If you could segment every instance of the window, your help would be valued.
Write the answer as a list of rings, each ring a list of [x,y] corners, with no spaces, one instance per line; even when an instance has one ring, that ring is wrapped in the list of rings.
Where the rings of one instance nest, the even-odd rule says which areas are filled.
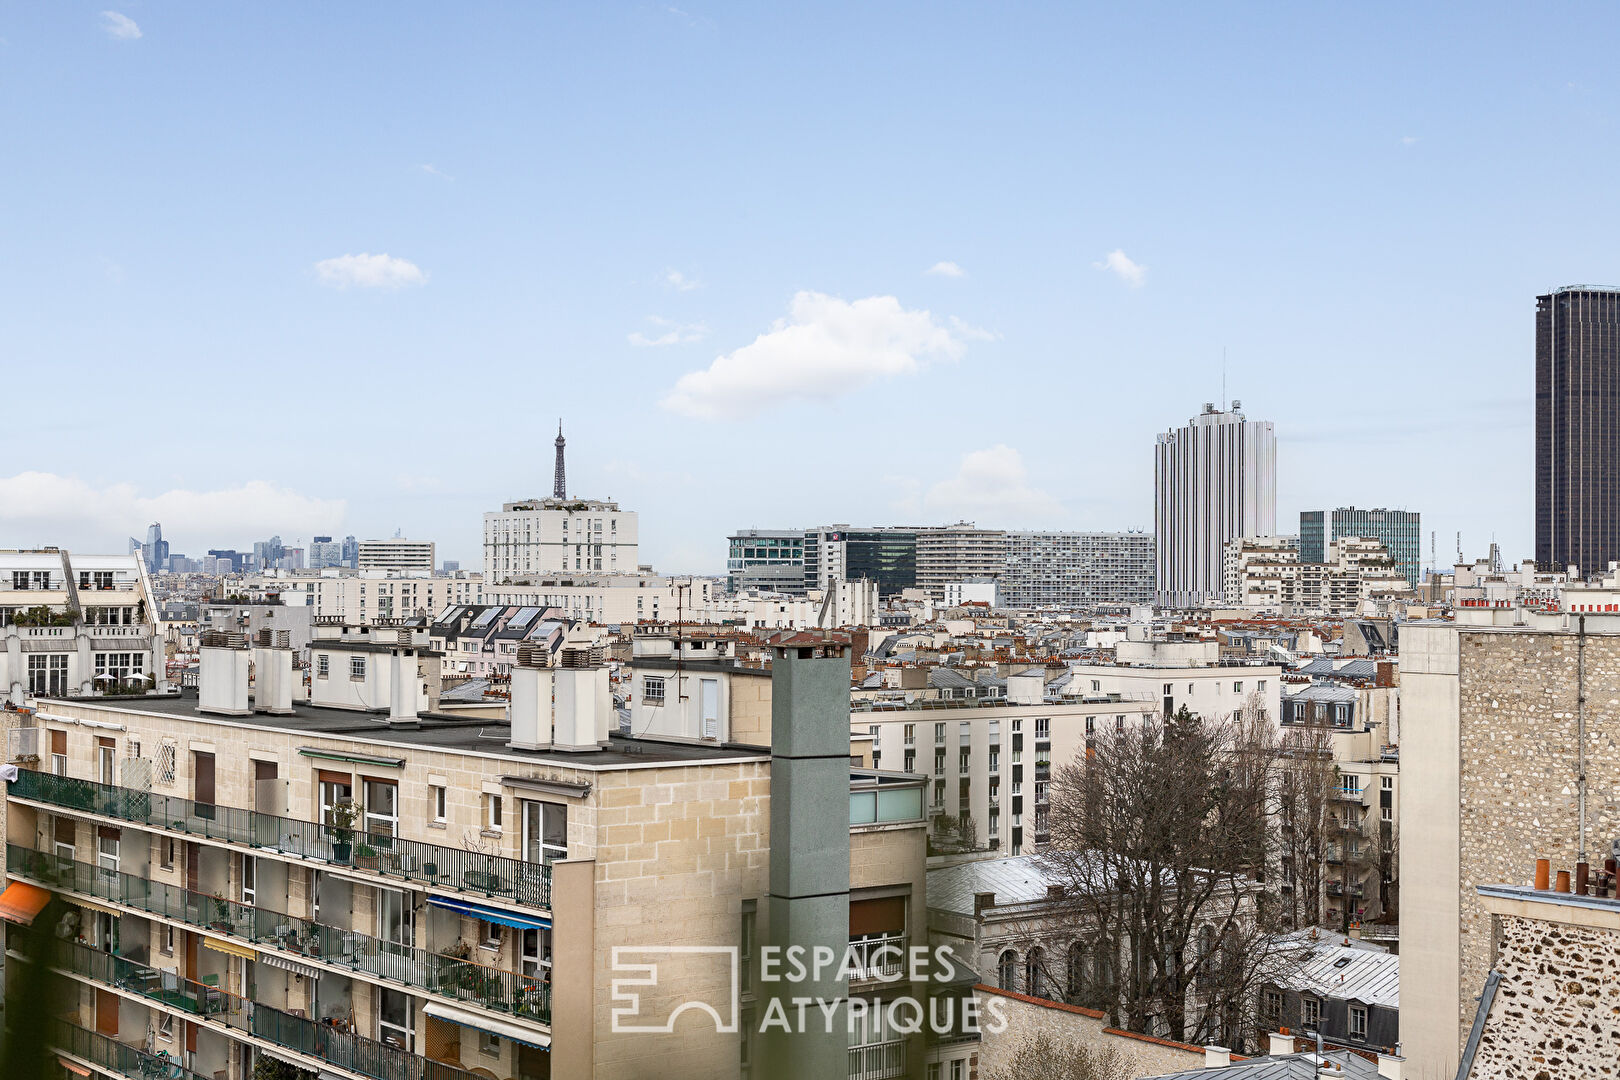
[[[1091,690],[1094,692],[1100,692],[1100,680],[1091,680]],[[1168,693],[1168,686],[1167,691]]]
[[[492,1056],[497,1056],[500,1052],[500,1041],[499,1037],[484,1031],[478,1031],[478,1049],[481,1054]]]
[[[942,1080],[942,1068],[941,1063],[935,1062],[927,1063],[926,1080]]]
[[[1045,739],[1050,737],[1050,717],[1042,717],[1036,719],[1035,726],[1035,737],[1038,739]]]
[[[350,679],[364,679],[366,675],[366,658],[363,656],[352,656],[350,659]]]
[[[447,788],[442,785],[435,785],[431,787],[433,808],[433,821],[441,823],[447,821]]]
[[[1168,684],[1163,684],[1163,688],[1162,693],[1165,695],[1169,695],[1173,693],[1173,684],[1166,683]]]
[[[157,1037],[168,1042],[173,1038],[174,1017],[166,1013],[159,1013],[157,1027]],[[168,928],[168,935],[170,939],[170,947],[165,951],[172,952],[172,928]]]
[[[172,955],[175,950],[175,931],[172,925],[165,924],[160,927],[160,949],[167,954]]]
[[[1089,716],[1085,718],[1085,732],[1087,736],[1092,736],[1095,732],[1095,717]]]
[[[119,830],[98,826],[97,864],[105,877],[115,881],[120,863],[121,834]]]
[[[63,776],[67,775],[67,732],[51,730],[50,735],[52,772],[56,775]]]
[[[934,738],[936,743],[944,743],[946,740],[946,724],[937,722],[934,726]]]
[[[526,977],[549,981],[551,964],[551,931],[547,929],[524,929],[521,935],[521,971]]]
[[[1233,684],[1233,694],[1239,694],[1243,693],[1243,681],[1235,681]]]
[[[368,833],[392,837],[398,834],[398,791],[396,782],[366,779],[364,783],[365,805],[365,829]]]
[[[330,658],[328,654],[318,654],[316,658],[316,671],[317,677],[326,678],[329,676],[330,664]]]
[[[1257,680],[1257,692],[1263,693],[1266,691],[1267,685],[1266,680]]]
[[[408,1052],[414,1052],[414,1002],[408,993],[381,987],[378,992],[378,1039],[385,1044]]]
[[[528,800],[523,800],[521,804],[523,857],[528,862],[545,863],[567,858],[567,805]]]
[[[1308,997],[1303,997],[1302,1004],[1303,1024],[1306,1029],[1314,1031],[1320,1024],[1321,1005],[1319,1000]]]
[[[1267,1020],[1280,1021],[1282,1013],[1283,998],[1280,991],[1267,989],[1264,994],[1264,1015]]]
[[[1381,809],[1381,820],[1387,822],[1393,822],[1393,810],[1392,806],[1383,806]]]
[[[963,775],[967,775],[970,770],[970,750],[961,750],[959,757],[959,772]]]
[[[254,905],[256,901],[256,860],[254,856],[244,854],[242,858],[241,894],[241,902],[246,905]]]
[[[1033,947],[1027,955],[1025,969],[1025,992],[1034,997],[1047,997],[1047,982],[1044,967],[1044,951],[1039,947]]]
[[[1367,1036],[1367,1027],[1368,1011],[1364,1006],[1351,1005],[1349,1009],[1349,1033],[1351,1038],[1359,1040],[1365,1040]]]
[[[487,828],[494,831],[500,831],[502,827],[502,796],[493,794],[486,794]]]
[[[741,921],[739,943],[739,970],[740,990],[744,993],[751,993],[751,969],[755,936],[757,911],[745,908],[741,915]]]
[[[944,775],[946,764],[946,753],[944,749],[936,749],[934,757],[934,767],[933,771],[935,775]]]
[[[502,928],[500,924],[478,920],[480,930],[479,937],[482,948],[491,949],[499,949],[502,939]]]
[[[380,888],[376,890],[378,925],[377,936],[384,943],[407,947],[415,945],[414,924],[414,908],[406,894],[399,890]]]
[[[915,741],[915,724],[907,724],[903,726],[904,744],[908,746],[914,745]]]
[[[351,801],[353,793],[352,776],[322,770],[318,775],[320,821],[330,826],[332,820],[331,811],[339,803]]]
[[[661,677],[643,677],[643,700],[645,705],[662,706],[665,701],[665,679]]]
[[[172,869],[174,865],[176,852],[176,843],[173,837],[157,837],[158,843],[160,865],[161,869]]]
[[[951,1080],[964,1080],[965,1063],[963,1059],[958,1058],[951,1061],[950,1065],[951,1069]]]
[[[998,986],[1004,990],[1018,992],[1018,958],[1016,952],[1012,950],[1006,950],[1000,955],[998,963]]]
[[[903,771],[909,773],[915,771],[915,750],[911,749],[904,750],[904,762]]]
[[[113,785],[115,781],[115,741],[110,738],[97,738],[98,771],[99,781],[105,785]]]

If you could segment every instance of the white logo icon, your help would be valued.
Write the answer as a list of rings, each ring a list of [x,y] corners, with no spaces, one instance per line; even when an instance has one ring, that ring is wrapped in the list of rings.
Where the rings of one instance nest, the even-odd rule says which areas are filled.
[[[694,946],[614,946],[611,953],[612,970],[634,977],[614,978],[611,984],[612,1000],[616,1003],[611,1014],[611,1030],[615,1033],[672,1033],[678,1016],[690,1009],[706,1013],[714,1020],[716,1032],[735,1033],[739,1030],[739,949],[734,946]],[[704,955],[724,957],[730,999],[720,1003],[691,999],[683,1000],[661,1018],[641,1015],[641,994],[637,988],[654,988],[660,985],[659,958]]]

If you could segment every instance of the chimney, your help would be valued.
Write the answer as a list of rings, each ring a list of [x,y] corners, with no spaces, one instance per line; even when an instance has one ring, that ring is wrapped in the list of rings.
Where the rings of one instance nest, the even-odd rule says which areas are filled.
[[[1403,1064],[1405,1059],[1400,1053],[1400,1047],[1398,1043],[1393,1053],[1379,1052],[1377,1059],[1378,1076],[1386,1080],[1403,1080]]]
[[[213,630],[201,633],[199,645],[199,712],[221,715],[246,716],[251,714],[249,703],[249,685],[252,658],[245,633]]]
[[[390,650],[390,702],[389,727],[416,728],[420,726],[416,711],[418,701],[417,660],[417,651],[403,640],[406,632],[401,631],[401,644]]]
[[[1041,703],[1044,696],[1044,672],[1041,668],[1007,676],[1007,699],[1010,704],[1019,704],[1028,705]]]
[[[1210,1045],[1204,1047],[1204,1068],[1224,1068],[1231,1065],[1231,1052],[1228,1048]]]
[[[1046,898],[1053,901],[1062,900],[1065,896],[1065,887],[1061,882],[1047,885]]]
[[[979,916],[983,911],[995,907],[995,892],[992,891],[988,892],[979,892],[974,894],[974,914]]]
[[[1270,1033],[1268,1037],[1269,1041],[1268,1054],[1272,1056],[1281,1056],[1295,1053],[1295,1039],[1287,1030],[1287,1028],[1277,1032]]]
[[[253,706],[255,712],[283,715],[292,715],[294,686],[293,655],[290,646],[290,631],[265,628],[259,631],[258,643],[253,650],[254,685]]]
[[[552,741],[553,749],[572,752],[591,751],[607,745],[613,710],[608,670],[603,662],[603,651],[599,648],[563,648],[560,665],[554,676],[555,698]]]
[[[845,642],[827,640],[811,644],[772,647],[771,688],[770,838],[768,900],[769,943],[779,949],[842,956],[849,942],[850,840],[848,815],[841,810],[849,795],[849,692],[851,663]],[[847,1010],[848,982],[841,965],[828,965],[801,982],[776,981],[763,986],[777,1008],[789,1009],[796,995],[834,1004],[823,1022],[813,1022],[793,1034],[768,1024],[760,1074],[780,1080],[813,1080],[850,1074]]]
[[[1547,891],[1549,887],[1550,861],[1544,858],[1535,860],[1534,887],[1537,891]]]
[[[546,749],[552,743],[553,673],[545,665],[545,653],[537,646],[526,642],[518,646],[517,664],[512,668],[508,712],[511,736],[507,745],[514,749]]]

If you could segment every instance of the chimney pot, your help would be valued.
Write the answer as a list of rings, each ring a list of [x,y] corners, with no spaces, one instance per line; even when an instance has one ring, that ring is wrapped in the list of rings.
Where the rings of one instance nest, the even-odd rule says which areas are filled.
[[[1534,888],[1538,891],[1547,891],[1549,887],[1549,881],[1550,863],[1548,859],[1542,858],[1536,860],[1535,865]]]
[[[1576,863],[1575,884],[1575,894],[1580,895],[1587,895],[1588,890],[1590,866],[1586,861]]]
[[[1555,886],[1555,892],[1568,894],[1570,891],[1570,873],[1566,870],[1561,870],[1557,872]]]

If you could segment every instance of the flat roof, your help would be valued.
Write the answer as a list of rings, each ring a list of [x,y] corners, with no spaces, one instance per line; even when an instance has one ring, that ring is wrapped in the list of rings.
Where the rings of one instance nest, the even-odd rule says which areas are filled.
[[[626,737],[612,731],[608,748],[590,751],[520,750],[506,746],[511,726],[503,719],[435,713],[418,714],[418,728],[389,726],[385,712],[372,712],[297,704],[291,714],[234,716],[199,713],[196,691],[187,690],[178,695],[157,695],[132,699],[80,698],[37,698],[41,711],[49,713],[53,704],[93,708],[101,711],[174,717],[242,727],[353,739],[370,743],[462,753],[474,753],[520,761],[541,762],[565,767],[602,768],[689,764],[763,759],[769,757],[770,749],[738,744],[692,743]]]

